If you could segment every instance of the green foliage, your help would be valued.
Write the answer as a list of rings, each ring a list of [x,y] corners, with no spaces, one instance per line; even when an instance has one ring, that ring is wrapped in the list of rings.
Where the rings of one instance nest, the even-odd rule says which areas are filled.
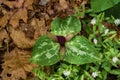
[[[60,60],[59,53],[58,55],[60,47],[61,46],[57,43],[52,41],[53,40],[49,38],[45,35],[41,37],[40,37],[36,42],[34,46],[34,48],[32,54],[31,61],[36,63],[40,65],[50,65],[54,64]]]
[[[85,37],[81,36],[76,36],[65,44],[66,49],[65,53],[63,52],[58,52],[60,51],[60,47],[59,43],[57,43],[53,41],[48,37],[46,36],[48,35],[43,35],[45,36],[40,37],[36,42],[34,47],[33,50],[31,58],[31,61],[37,63],[37,64],[46,66],[48,65],[52,65],[56,63],[61,59],[62,59],[61,56],[62,58],[63,56],[63,60],[68,62],[72,64],[78,64],[78,65],[87,63],[91,63],[99,60],[98,56],[97,55],[99,54],[94,54],[98,52],[97,51],[94,47]],[[53,22],[52,25],[52,29],[51,27],[52,33],[53,33],[60,36],[65,36],[71,33],[77,34],[80,30],[81,28],[79,19],[75,18],[77,17],[71,16],[70,18],[70,16],[65,19],[56,18]],[[75,22],[74,23],[74,24],[71,23]],[[65,34],[62,33],[66,32],[65,33]],[[61,55],[62,54],[64,55]]]
[[[64,37],[72,33],[73,34],[75,35],[80,32],[81,28],[81,24],[78,18],[74,16],[69,16],[64,19],[58,18],[57,18],[52,22],[51,27],[52,25],[51,29],[51,33],[52,33],[58,36],[64,36]]]
[[[118,3],[120,2],[120,0],[91,0],[91,7],[93,10],[93,12],[100,12],[112,7]]]
[[[106,15],[105,13],[106,16],[111,16],[111,15],[115,17],[116,18],[120,18],[120,14],[119,16],[120,10],[119,11],[120,5],[120,1],[119,3],[111,8],[110,8],[106,10],[105,11]]]
[[[82,18],[81,22],[79,22],[80,20],[76,17],[81,16],[82,16],[82,14],[85,14],[85,11],[81,14],[78,12],[77,11],[77,15],[69,17],[63,19],[57,18],[52,22],[51,33],[52,33],[57,36],[64,36],[65,38],[71,33],[75,35],[70,40],[65,43],[65,53],[63,50],[63,54],[61,51],[61,47],[60,44],[54,41],[46,35],[40,37],[37,41],[34,47],[33,52],[30,60],[38,64],[39,66],[38,68],[34,70],[35,73],[37,77],[36,80],[38,79],[47,80],[107,80],[108,74],[112,74],[115,75],[118,80],[120,79],[120,70],[119,66],[120,62],[120,39],[119,37],[115,37],[117,36],[117,32],[116,30],[105,25],[102,23],[114,24],[114,17],[105,17],[105,13],[96,14],[90,13],[89,15],[94,19],[83,19],[85,15]],[[50,71],[50,76],[45,76],[45,72],[42,69],[41,65],[44,66],[48,65],[51,70]],[[81,29],[81,28],[81,26],[84,31],[83,35]],[[49,53],[50,53],[50,55],[46,55]],[[49,57],[49,56],[53,56],[54,57]],[[77,33],[81,32],[80,34]],[[59,62],[58,63],[58,64],[55,63]],[[82,23],[82,27],[81,25]]]
[[[100,59],[99,56],[98,58],[99,54],[96,49],[93,45],[94,44],[92,44],[87,40],[89,39],[87,39],[83,36],[76,36],[76,37],[71,40],[71,41],[66,43],[66,48],[65,59],[64,60],[72,64],[84,64],[94,62],[100,60]]]

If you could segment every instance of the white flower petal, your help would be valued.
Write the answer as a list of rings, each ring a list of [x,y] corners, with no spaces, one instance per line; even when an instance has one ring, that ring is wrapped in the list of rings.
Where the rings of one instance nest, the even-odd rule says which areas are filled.
[[[106,29],[105,32],[106,35],[109,31],[109,29]]]
[[[112,60],[115,64],[118,60],[118,58],[117,57],[113,57]]]
[[[115,25],[119,25],[120,23],[120,19],[115,19],[114,21]]]
[[[98,74],[97,72],[92,72],[92,77],[95,78],[99,75]]]
[[[96,38],[94,38],[93,41],[96,46],[98,42]]]
[[[71,71],[69,71],[65,70],[64,72],[63,70],[63,75],[68,76],[71,74]]]
[[[96,24],[96,20],[97,19],[93,18],[90,23],[93,25]]]

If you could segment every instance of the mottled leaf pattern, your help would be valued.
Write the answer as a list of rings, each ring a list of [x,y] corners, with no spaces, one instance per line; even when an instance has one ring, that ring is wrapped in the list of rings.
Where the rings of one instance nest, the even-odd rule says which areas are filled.
[[[94,48],[94,47],[85,37],[81,36],[77,36],[70,41],[66,43],[66,51],[64,60],[70,63],[75,64],[80,64],[91,63],[95,61],[98,61],[99,59],[100,58],[96,55],[100,54],[96,52],[98,51]]]
[[[81,28],[81,24],[79,19],[77,17],[73,16],[69,16],[63,19],[59,18],[57,18],[52,22],[51,27],[52,25],[51,29],[51,33],[52,33],[58,36],[64,36],[64,37],[72,33],[72,34],[76,34],[80,32]]]
[[[60,60],[59,53],[58,53],[60,49],[60,47],[59,43],[53,42],[52,39],[48,38],[45,34],[44,36],[41,36],[37,41],[34,47],[31,58],[31,61],[36,63],[40,65],[45,65],[43,66],[51,65],[56,63]]]

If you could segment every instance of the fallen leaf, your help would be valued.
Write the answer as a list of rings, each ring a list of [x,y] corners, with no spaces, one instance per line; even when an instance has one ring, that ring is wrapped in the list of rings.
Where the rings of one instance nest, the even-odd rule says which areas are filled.
[[[0,0],[0,5],[5,1],[7,0]]]
[[[59,3],[61,7],[62,11],[63,10],[68,8],[68,4],[67,4],[66,0],[60,0]]]
[[[14,5],[16,6],[14,7],[21,8],[25,0],[16,0]]]
[[[0,45],[2,46],[3,41],[6,39],[8,42],[10,39],[5,29],[1,29],[0,32]]]
[[[46,27],[44,18],[39,19],[41,20],[34,18],[33,18],[31,22],[31,25],[34,26],[35,31],[34,38],[36,39],[42,35],[46,34],[47,30],[48,27]]]
[[[15,6],[14,7],[15,1],[4,1],[3,3],[9,7],[10,8],[14,8]]]
[[[3,80],[18,80],[22,79],[23,80],[27,80],[27,72],[32,72],[32,69],[37,66],[29,62],[30,54],[31,52],[30,51],[22,50],[21,50],[17,48],[16,48],[9,53],[5,53],[3,61],[5,62],[2,64],[2,66],[3,70],[1,74]]]
[[[33,46],[35,42],[36,41],[26,37],[24,32],[23,31],[18,29],[14,29],[13,27],[9,27],[10,36],[12,39],[14,43],[14,45],[15,43],[17,47],[24,49],[33,47]]]
[[[67,4],[66,0],[59,0],[59,3],[56,3],[55,8],[58,12],[63,11],[68,8],[68,4]]]
[[[35,0],[25,0],[24,5],[24,7],[32,10],[33,9],[32,5],[34,1]]]
[[[8,14],[3,14],[5,15],[1,18],[0,19],[0,27],[3,28],[5,27],[8,22],[9,16]]]
[[[26,24],[27,22],[27,18],[28,20],[27,13],[27,9],[25,8],[22,8],[18,9],[18,11],[12,15],[11,14],[10,22],[9,23],[15,28],[19,26],[19,20],[22,19]]]
[[[10,8],[21,8],[23,4],[24,0],[17,0],[13,1],[4,1],[4,4],[8,6]]]

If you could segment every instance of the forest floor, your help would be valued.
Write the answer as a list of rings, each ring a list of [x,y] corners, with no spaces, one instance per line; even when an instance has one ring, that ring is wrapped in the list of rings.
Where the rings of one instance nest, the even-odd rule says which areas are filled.
[[[34,74],[32,73],[32,69],[37,66],[36,65],[30,62],[29,59],[31,55],[32,49],[33,46],[36,40],[42,35],[46,34],[46,32],[50,31],[51,23],[54,18],[59,17],[66,17],[66,16],[75,14],[74,6],[75,8],[75,6],[79,8],[80,11],[82,11],[82,5],[85,4],[86,9],[90,8],[88,0],[40,0],[0,0],[0,75],[2,80],[34,80]]]

